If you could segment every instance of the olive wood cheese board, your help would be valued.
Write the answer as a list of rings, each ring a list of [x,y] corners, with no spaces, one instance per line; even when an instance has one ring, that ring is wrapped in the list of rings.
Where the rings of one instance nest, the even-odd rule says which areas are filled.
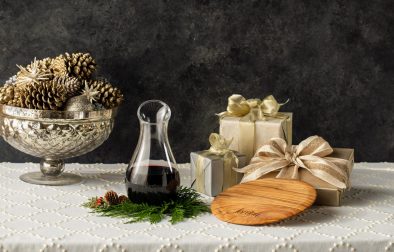
[[[261,179],[240,184],[227,189],[215,197],[211,205],[211,211],[217,218],[223,221],[235,224],[248,225],[260,225],[272,223],[294,216],[303,211],[312,205],[316,198],[316,190],[310,185],[299,180],[281,179],[269,178],[267,179]]]

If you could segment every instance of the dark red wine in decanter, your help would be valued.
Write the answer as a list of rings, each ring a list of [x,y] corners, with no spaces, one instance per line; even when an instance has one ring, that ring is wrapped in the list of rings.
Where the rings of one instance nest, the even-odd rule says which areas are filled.
[[[138,175],[134,177],[129,180],[126,180],[126,184],[128,196],[133,202],[141,203],[142,202],[154,203],[158,203],[169,200],[174,199],[176,191],[180,183],[180,179],[179,172],[175,168],[171,168],[167,166],[159,166],[152,165],[142,168],[148,171],[146,175]]]
[[[180,178],[176,163],[169,144],[167,133],[168,122],[171,116],[171,112],[168,106],[163,102],[156,100],[151,100],[141,104],[137,112],[140,122],[140,135],[138,143],[126,172],[126,176],[125,180],[127,193],[130,200],[137,203],[152,203],[157,204],[174,199],[176,195],[176,191],[180,184]]]

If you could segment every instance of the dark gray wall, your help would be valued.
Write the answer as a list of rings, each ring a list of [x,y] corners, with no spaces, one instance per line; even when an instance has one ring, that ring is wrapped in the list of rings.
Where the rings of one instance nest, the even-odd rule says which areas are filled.
[[[394,161],[393,112],[394,78],[393,49],[394,5],[392,0],[294,1],[269,0],[263,1],[235,0],[218,1],[144,0],[123,1],[109,0],[75,1],[48,0],[34,1],[0,0],[0,81],[4,80],[17,71],[15,64],[26,64],[34,57],[54,56],[65,51],[89,51],[95,56],[100,67],[99,73],[121,87],[126,97],[126,101],[121,108],[114,131],[109,140],[94,152],[73,160],[83,162],[127,162],[135,146],[139,132],[136,111],[139,104],[146,99],[161,99],[171,106],[173,115],[170,125],[170,138],[173,149],[179,162],[188,161],[189,151],[207,148],[207,138],[210,132],[218,129],[217,119],[214,114],[225,109],[228,95],[240,93],[247,97],[261,97],[273,93],[281,102],[290,97],[291,101],[283,110],[294,112],[294,143],[314,134],[320,134],[334,146],[356,148],[356,161]],[[15,150],[0,140],[0,161],[30,161],[34,159]]]

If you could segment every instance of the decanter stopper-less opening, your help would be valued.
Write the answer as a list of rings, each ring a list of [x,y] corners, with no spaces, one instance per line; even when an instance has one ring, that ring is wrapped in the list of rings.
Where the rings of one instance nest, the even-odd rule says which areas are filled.
[[[140,122],[140,131],[139,140],[126,172],[126,189],[130,200],[139,203],[143,202],[152,203],[160,203],[173,198],[180,183],[180,178],[176,163],[169,143],[167,131],[169,120],[171,116],[171,111],[168,105],[161,101],[157,100],[149,100],[144,102],[139,106],[137,114]]]

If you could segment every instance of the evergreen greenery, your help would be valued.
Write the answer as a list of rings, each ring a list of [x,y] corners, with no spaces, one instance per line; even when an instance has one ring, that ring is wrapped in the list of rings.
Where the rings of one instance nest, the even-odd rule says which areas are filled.
[[[137,222],[148,221],[152,223],[158,223],[168,216],[170,217],[170,222],[173,224],[180,222],[187,218],[192,218],[203,213],[210,212],[209,208],[200,198],[199,194],[191,188],[181,187],[177,192],[174,200],[166,201],[159,205],[155,205],[146,203],[133,203],[132,201],[128,200],[116,205],[110,205],[104,202],[104,203],[97,205],[96,203],[99,198],[95,197],[86,202],[83,206],[90,208],[95,212],[103,216],[122,218],[130,219],[126,223],[132,223]]]

